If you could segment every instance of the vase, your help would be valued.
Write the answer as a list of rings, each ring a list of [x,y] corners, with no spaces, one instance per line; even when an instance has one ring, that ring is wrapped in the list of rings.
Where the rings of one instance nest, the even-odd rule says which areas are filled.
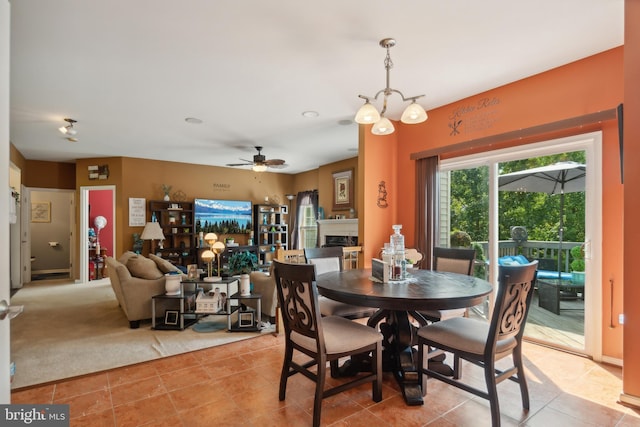
[[[245,296],[251,295],[250,294],[250,278],[249,274],[241,274],[240,277],[240,295]]]
[[[170,196],[169,194],[165,194],[163,199],[165,200],[163,201],[170,201]]]
[[[182,278],[180,274],[165,274],[165,290],[167,295],[176,295],[180,294],[180,286]]]

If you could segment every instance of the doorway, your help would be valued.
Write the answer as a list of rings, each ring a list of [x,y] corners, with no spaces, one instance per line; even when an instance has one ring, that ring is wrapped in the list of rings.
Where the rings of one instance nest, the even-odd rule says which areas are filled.
[[[115,198],[116,188],[113,184],[104,186],[80,186],[80,258],[80,281],[86,283],[93,279],[102,278],[101,272],[104,265],[104,259],[98,260],[107,256],[115,256],[116,239],[115,234]]]
[[[21,232],[23,238],[21,244],[29,249],[21,252],[28,254],[21,261],[24,271],[30,271],[29,275],[24,277],[24,283],[44,279],[74,279],[75,240],[74,236],[75,220],[75,192],[71,190],[40,188],[26,188],[21,197],[23,206],[21,210],[23,228]],[[26,264],[30,264],[30,268],[26,268]]]
[[[581,315],[583,340],[578,340],[570,345],[554,338],[555,334],[568,319],[569,312],[559,314],[559,323],[549,325],[554,333],[540,336],[531,327],[533,323],[527,325],[529,330],[525,329],[525,336],[532,340],[591,356],[596,360],[601,359],[601,323],[602,313],[600,305],[602,290],[597,284],[601,275],[601,264],[600,251],[602,239],[602,226],[598,214],[601,210],[602,201],[601,178],[601,132],[587,134],[564,138],[476,155],[445,160],[441,162],[440,169],[442,182],[439,239],[439,244],[448,243],[448,237],[451,230],[452,217],[457,209],[476,209],[478,221],[486,217],[486,223],[476,224],[484,231],[486,238],[486,256],[488,268],[487,278],[493,283],[497,283],[497,261],[504,249],[504,241],[500,242],[500,229],[504,235],[504,227],[524,224],[507,224],[510,218],[505,218],[499,209],[498,179],[501,164],[526,159],[532,159],[544,156],[556,156],[574,152],[582,152],[587,166],[584,196],[584,234],[580,236],[585,245],[585,269],[586,277],[582,299]],[[454,171],[473,171],[474,176],[464,186],[485,186],[484,198],[466,198],[474,201],[467,206],[455,206],[461,200],[466,200],[451,193],[451,184],[445,181],[455,175]],[[554,256],[558,255],[557,248]]]

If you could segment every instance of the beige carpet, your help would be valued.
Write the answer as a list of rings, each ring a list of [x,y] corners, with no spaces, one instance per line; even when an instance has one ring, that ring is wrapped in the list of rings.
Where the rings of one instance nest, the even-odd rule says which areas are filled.
[[[11,359],[16,365],[16,374],[12,385],[14,389],[100,371],[232,342],[257,336],[257,332],[227,332],[223,328],[226,318],[222,316],[208,316],[199,321],[213,321],[221,323],[221,331],[198,333],[189,328],[183,331],[152,331],[150,321],[141,323],[140,329],[130,329],[129,324],[118,304],[108,279],[81,284],[71,284],[63,282],[33,282],[17,292],[11,300],[11,305],[24,305],[24,312],[11,321]]]

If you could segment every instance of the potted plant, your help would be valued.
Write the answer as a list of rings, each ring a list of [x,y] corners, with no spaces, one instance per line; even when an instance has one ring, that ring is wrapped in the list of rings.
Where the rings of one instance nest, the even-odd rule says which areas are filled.
[[[471,247],[471,237],[467,232],[463,231],[456,230],[451,233],[450,238],[450,245],[453,249],[457,247],[466,248]]]
[[[253,253],[245,250],[245,251],[234,252],[229,258],[228,265],[231,274],[240,274],[240,294],[244,296],[250,295],[250,284],[249,273],[258,269],[258,261],[257,256]]]
[[[578,246],[574,246],[570,251],[571,255],[573,259],[570,264],[572,276],[572,282],[574,283],[583,284],[585,281],[585,273],[584,248],[582,244]]]

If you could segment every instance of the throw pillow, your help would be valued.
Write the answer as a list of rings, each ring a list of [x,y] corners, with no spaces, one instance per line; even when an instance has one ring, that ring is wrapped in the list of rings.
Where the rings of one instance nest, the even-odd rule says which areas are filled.
[[[160,271],[163,273],[177,272],[180,273],[181,271],[175,266],[170,262],[158,256],[153,254],[149,254],[149,259],[153,260]]]
[[[154,261],[141,255],[136,255],[138,256],[128,258],[126,265],[132,276],[144,279],[149,279],[151,280],[160,278],[164,275],[158,268]]]
[[[118,261],[123,264],[126,265],[129,258],[138,256],[139,255],[134,252],[130,251],[127,251],[123,253],[119,259],[118,257]]]

